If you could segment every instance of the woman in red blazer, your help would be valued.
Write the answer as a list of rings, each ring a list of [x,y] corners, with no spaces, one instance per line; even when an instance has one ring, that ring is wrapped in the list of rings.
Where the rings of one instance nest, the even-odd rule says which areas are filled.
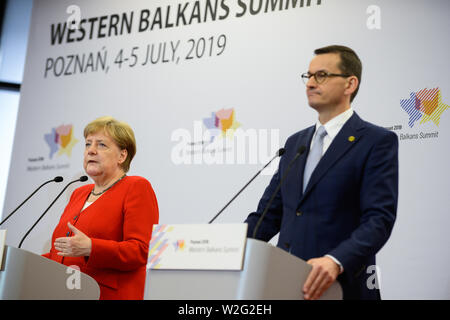
[[[144,178],[136,176],[125,176],[136,150],[134,134],[129,126],[110,117],[102,117],[88,124],[84,131],[86,146],[84,154],[84,169],[95,183],[83,186],[74,191],[53,234],[51,251],[43,256],[69,266],[78,266],[80,270],[94,278],[100,286],[100,299],[143,299],[149,243],[153,225],[158,223],[158,207],[156,197],[150,183]]]

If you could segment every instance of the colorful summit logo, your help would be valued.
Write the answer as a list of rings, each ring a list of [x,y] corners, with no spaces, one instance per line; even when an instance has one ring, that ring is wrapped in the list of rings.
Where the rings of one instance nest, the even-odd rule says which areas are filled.
[[[429,89],[425,88],[417,92],[410,92],[410,99],[401,99],[400,104],[402,108],[406,111],[409,116],[408,126],[412,128],[417,121],[421,119],[420,124],[431,121],[437,126],[439,126],[440,119],[442,115],[442,113],[450,107],[449,105],[443,103],[442,100],[441,92],[439,88]]]
[[[235,120],[235,112],[233,108],[228,109],[222,109],[216,112],[211,112],[211,117],[203,119],[203,123],[210,132],[211,134],[211,143],[219,134],[222,138],[226,136],[231,138],[233,137],[234,131],[242,125]]]
[[[185,240],[177,240],[173,242],[173,247],[174,245],[175,252],[179,250],[184,250],[185,246]]]
[[[71,156],[72,149],[79,140],[75,139],[73,135],[73,125],[61,125],[55,128],[52,128],[51,133],[45,134],[44,138],[50,149],[49,157],[52,158],[56,152],[59,156],[65,153],[69,156]]]
[[[165,224],[160,225],[153,225],[152,237],[149,244],[149,250],[147,268],[150,269],[158,269],[160,266],[161,256],[166,249],[168,249],[170,241],[170,233],[174,230],[174,226],[169,226]],[[178,243],[176,240],[173,244],[176,252],[180,248],[184,249],[184,240],[182,243]]]

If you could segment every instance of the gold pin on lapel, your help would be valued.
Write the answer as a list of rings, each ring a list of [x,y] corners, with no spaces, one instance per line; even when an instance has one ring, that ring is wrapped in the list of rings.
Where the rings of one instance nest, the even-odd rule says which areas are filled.
[[[353,136],[349,136],[348,139],[348,141],[353,142],[355,139],[355,137]]]

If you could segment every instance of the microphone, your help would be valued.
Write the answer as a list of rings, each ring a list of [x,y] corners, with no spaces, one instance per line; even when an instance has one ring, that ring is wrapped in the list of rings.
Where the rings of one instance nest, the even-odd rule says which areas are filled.
[[[280,157],[285,153],[285,149],[284,148],[280,148],[276,154],[263,168],[259,170],[243,188],[226,204],[208,223],[209,224],[210,224],[223,212],[246,187],[263,171],[275,158]]]
[[[34,228],[43,217],[53,205],[59,198],[68,187],[72,184],[79,181],[82,182],[84,182],[88,180],[88,177],[86,176],[81,176],[79,179],[69,182],[63,189],[49,206],[44,212],[33,225],[26,233],[20,242],[18,248],[21,248],[23,242],[28,235]]]
[[[262,221],[267,213],[269,208],[280,188],[290,170],[294,162],[306,151],[306,147],[302,145],[302,146],[299,147],[297,152],[293,159],[291,160],[282,177],[277,187],[273,193],[263,212],[258,220],[253,233],[252,238],[256,239],[256,233],[262,222]]]
[[[32,197],[37,191],[45,185],[51,182],[56,182],[58,183],[63,181],[63,177],[59,176],[58,176],[53,179],[45,182],[41,185],[29,196],[15,209],[2,221],[0,222],[0,226],[10,218],[16,211]]]

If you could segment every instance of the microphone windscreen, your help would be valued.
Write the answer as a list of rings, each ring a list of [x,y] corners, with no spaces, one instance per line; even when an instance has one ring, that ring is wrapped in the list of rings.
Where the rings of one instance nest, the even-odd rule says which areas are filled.
[[[88,177],[86,176],[81,176],[79,179],[79,181],[84,182],[88,180]]]
[[[55,182],[62,182],[63,181],[63,177],[61,176],[56,176],[54,179]]]
[[[278,151],[278,156],[282,156],[285,152],[285,148],[280,148]]]

